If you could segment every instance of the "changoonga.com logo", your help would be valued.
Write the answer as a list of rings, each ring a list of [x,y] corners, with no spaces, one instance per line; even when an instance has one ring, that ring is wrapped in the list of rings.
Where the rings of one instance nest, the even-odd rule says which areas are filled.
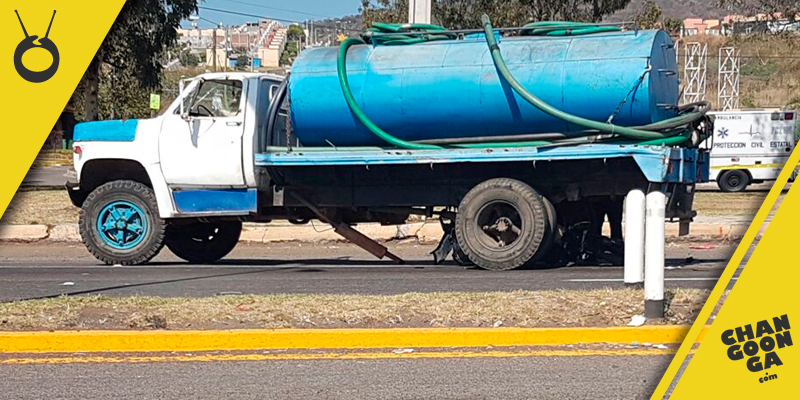
[[[731,361],[738,361],[747,357],[746,366],[748,370],[755,373],[762,372],[766,373],[757,380],[762,383],[779,378],[777,374],[769,370],[774,367],[784,365],[778,354],[779,350],[793,345],[790,330],[789,316],[785,314],[779,317],[775,317],[770,320],[763,320],[755,323],[755,328],[750,324],[726,330],[722,334],[721,339],[723,343],[728,346],[727,355]]]
[[[41,38],[37,35],[29,35],[26,29],[19,12],[15,10],[16,14],[25,37],[16,47],[14,57],[14,62],[15,68],[20,76],[27,81],[34,83],[41,83],[46,81],[53,77],[58,70],[60,59],[59,51],[55,44],[49,37],[56,11],[54,10],[45,36]],[[40,48],[49,52],[52,57],[51,65],[46,69],[42,71],[34,71],[27,68],[22,61],[23,55],[29,50],[34,48]],[[39,43],[36,42],[38,38]]]

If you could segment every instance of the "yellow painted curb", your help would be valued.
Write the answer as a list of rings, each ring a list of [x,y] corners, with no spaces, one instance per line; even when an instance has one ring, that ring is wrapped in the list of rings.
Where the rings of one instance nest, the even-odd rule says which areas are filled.
[[[416,348],[459,347],[560,345],[586,343],[615,343],[626,344],[636,341],[642,343],[681,343],[689,328],[685,326],[645,326],[639,327],[583,328],[408,328],[386,329],[298,329],[199,331],[82,331],[36,332],[0,332],[0,353],[67,352],[131,352],[241,350],[266,349],[358,349],[412,347]]]
[[[283,354],[193,354],[187,355],[166,353],[157,353],[145,355],[122,355],[118,356],[102,355],[96,356],[32,357],[0,359],[0,365],[84,364],[93,363],[101,363],[114,364],[123,363],[132,364],[139,363],[212,362],[267,361],[278,361],[353,360],[414,359],[469,358],[509,358],[532,357],[576,357],[599,356],[605,357],[626,356],[666,356],[675,354],[676,349],[638,349],[615,349],[611,350],[595,349],[590,350],[574,349],[569,350],[473,351],[446,351],[397,353],[392,351],[384,352],[335,353]]]

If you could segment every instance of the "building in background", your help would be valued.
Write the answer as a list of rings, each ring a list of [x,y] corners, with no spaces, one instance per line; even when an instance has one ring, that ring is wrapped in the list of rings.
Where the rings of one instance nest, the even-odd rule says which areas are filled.
[[[690,18],[684,19],[681,31],[681,36],[691,36],[700,35],[717,36],[721,35],[725,36],[733,34],[739,35],[760,34],[795,33],[800,32],[800,15],[791,20],[778,13],[775,14],[758,14],[751,16],[736,14],[727,15],[720,20],[714,19]]]
[[[251,22],[236,26],[213,29],[179,29],[179,42],[193,53],[205,56],[205,66],[211,67],[215,65],[215,57],[218,68],[223,68],[227,66],[240,66],[239,57],[246,57],[247,65],[253,68],[266,67],[279,67],[280,56],[286,46],[286,28],[275,21],[267,20],[261,20],[257,22]]]
[[[683,25],[681,31],[681,36],[710,35],[715,36],[724,35],[721,20],[716,19],[688,18],[683,20]]]

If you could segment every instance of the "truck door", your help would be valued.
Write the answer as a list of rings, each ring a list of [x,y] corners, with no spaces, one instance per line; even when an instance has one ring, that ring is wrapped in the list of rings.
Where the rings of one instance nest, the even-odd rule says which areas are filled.
[[[168,185],[174,189],[209,188],[240,188],[245,186],[245,179],[243,169],[243,138],[245,115],[247,109],[245,105],[247,82],[239,79],[202,80],[195,87],[194,91],[185,97],[183,105],[183,115],[179,112],[166,115],[164,119],[159,137],[159,148],[162,172]]]

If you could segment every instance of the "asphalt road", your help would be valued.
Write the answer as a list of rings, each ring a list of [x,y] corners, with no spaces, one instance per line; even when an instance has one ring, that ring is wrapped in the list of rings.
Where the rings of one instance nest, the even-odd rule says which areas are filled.
[[[21,183],[21,188],[36,187],[63,187],[69,178],[65,175],[72,169],[72,166],[51,166],[47,167],[30,169]],[[76,179],[72,178],[73,182]]]
[[[183,263],[165,249],[153,264],[139,267],[117,267],[101,265],[88,254],[81,244],[20,244],[4,243],[0,248],[0,302],[65,294],[102,294],[112,296],[141,295],[166,296],[207,296],[229,293],[255,294],[286,293],[395,294],[412,292],[545,290],[566,289],[623,288],[621,267],[589,266],[497,272],[461,267],[451,262],[436,266],[427,254],[434,246],[405,243],[389,245],[408,262],[400,267],[387,261],[378,261],[354,246],[345,244],[315,245],[291,243],[270,245],[241,245],[221,264],[196,266]],[[712,288],[733,251],[734,245],[713,245],[709,248],[695,248],[698,244],[685,243],[667,246],[666,287]]]
[[[180,399],[205,400],[234,399],[362,399],[366,400],[393,399],[646,399],[653,390],[672,356],[581,356],[557,357],[482,358],[321,360],[295,360],[224,362],[105,363],[3,365],[0,359],[0,399],[76,399],[95,400],[112,398],[121,400]]]

